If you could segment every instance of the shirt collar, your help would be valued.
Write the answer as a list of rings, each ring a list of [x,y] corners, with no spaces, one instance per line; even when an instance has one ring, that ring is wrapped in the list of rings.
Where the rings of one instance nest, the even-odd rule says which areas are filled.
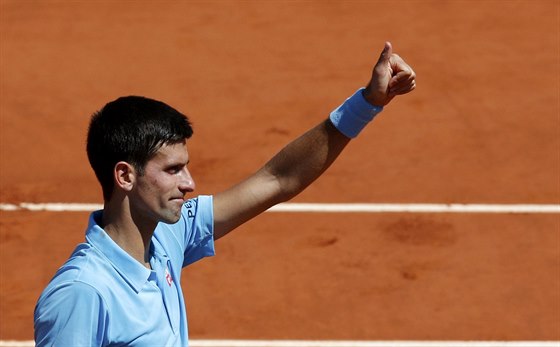
[[[117,245],[111,238],[99,225],[97,221],[101,220],[103,210],[93,212],[90,216],[88,226],[86,233],[86,240],[102,254],[103,254],[114,268],[137,293],[140,292],[143,286],[151,275],[152,271],[146,268]]]

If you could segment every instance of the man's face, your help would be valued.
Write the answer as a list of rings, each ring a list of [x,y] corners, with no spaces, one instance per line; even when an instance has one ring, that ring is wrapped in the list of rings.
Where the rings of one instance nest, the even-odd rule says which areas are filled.
[[[157,152],[154,157],[147,162],[142,176],[136,176],[136,183],[131,196],[131,207],[136,211],[131,211],[132,213],[137,212],[139,217],[148,221],[155,222],[175,223],[179,220],[182,206],[185,200],[185,194],[189,192],[193,192],[195,188],[195,184],[187,167],[189,159],[186,142],[168,145],[163,145]]]

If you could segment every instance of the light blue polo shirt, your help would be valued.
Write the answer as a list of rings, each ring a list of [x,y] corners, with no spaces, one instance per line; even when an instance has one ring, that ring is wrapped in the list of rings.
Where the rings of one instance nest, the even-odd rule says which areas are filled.
[[[201,196],[186,202],[183,206],[180,220],[173,225],[160,223],[157,227],[152,238],[150,263],[152,270],[146,268],[118,246],[98,224],[103,211],[92,212],[86,234],[86,242],[78,245],[68,260],[57,272],[38,300],[35,310],[35,343],[39,346],[188,346],[188,331],[185,304],[180,284],[182,268],[204,257],[214,255],[212,196]]]

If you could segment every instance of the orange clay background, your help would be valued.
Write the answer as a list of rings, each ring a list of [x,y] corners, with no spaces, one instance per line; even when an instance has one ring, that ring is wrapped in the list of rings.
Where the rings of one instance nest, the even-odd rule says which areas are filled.
[[[0,203],[41,202],[102,203],[101,192],[85,157],[85,138],[90,114],[120,95],[136,94],[161,99],[190,116],[196,133],[188,145],[198,194],[208,194],[224,189],[251,173],[289,141],[325,118],[329,112],[366,82],[386,39],[417,71],[418,89],[396,100],[348,148],[330,170],[294,201],[325,203],[499,203],[560,204],[560,26],[558,1],[153,1],[1,1]],[[184,284],[192,338],[285,339],[560,340],[560,214],[458,214],[266,213],[217,243],[217,255],[185,269]],[[0,219],[0,339],[33,339],[33,308],[40,292],[77,243],[83,241],[88,212],[1,211]]]

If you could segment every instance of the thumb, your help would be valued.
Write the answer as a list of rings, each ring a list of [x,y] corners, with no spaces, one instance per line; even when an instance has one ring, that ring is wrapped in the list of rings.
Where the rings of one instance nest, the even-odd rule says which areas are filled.
[[[392,47],[391,43],[387,41],[385,44],[384,48],[376,64],[376,66],[383,65],[387,66],[391,57],[392,53]]]

